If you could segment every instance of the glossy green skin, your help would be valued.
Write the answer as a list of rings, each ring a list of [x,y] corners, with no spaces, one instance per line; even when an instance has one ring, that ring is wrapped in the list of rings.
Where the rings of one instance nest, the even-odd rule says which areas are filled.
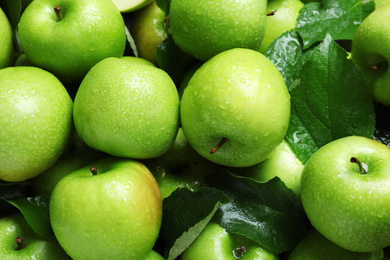
[[[182,50],[200,60],[205,61],[217,54],[226,50],[239,47],[258,50],[264,35],[267,0],[255,0],[233,1],[217,0],[219,1],[200,0],[196,1],[190,0],[172,0],[170,5],[169,22],[169,27],[172,37],[175,42]]]
[[[289,123],[290,111],[290,96],[282,76],[275,66],[259,52],[247,49],[236,48],[219,54],[205,63],[195,72],[184,91],[181,102],[181,125],[185,135],[191,145],[198,153],[211,161],[222,165],[236,167],[244,167],[251,166],[264,161],[283,140]],[[224,137],[229,139],[215,154],[210,154],[209,150],[216,146]]]
[[[150,252],[144,260],[165,260],[160,254],[153,250],[150,251]]]
[[[157,56],[157,49],[159,45],[169,36],[164,25],[165,14],[157,5],[154,0],[152,3],[145,7],[139,10],[135,11],[132,15],[131,25],[129,29],[134,41],[137,48],[138,56],[152,62],[157,66],[158,65]]]
[[[195,259],[212,260],[234,260],[238,259],[247,260],[275,260],[279,259],[278,255],[261,247],[259,244],[243,236],[234,234],[230,234],[224,229],[214,222],[210,222],[192,244],[183,253],[180,260],[191,260]],[[235,250],[243,246],[247,249],[246,253],[240,254],[234,254]]]
[[[20,182],[34,177],[42,173],[52,166],[64,151],[74,131],[73,125],[72,110],[73,103],[68,93],[60,81],[50,73],[41,69],[33,67],[9,67],[0,70],[0,112],[2,116],[0,123],[1,133],[0,138],[0,179],[13,182]]]
[[[258,164],[251,167],[239,168],[230,168],[233,172],[240,175],[244,175],[255,179],[262,182],[265,182],[277,176],[285,183],[288,188],[292,189],[297,196],[300,197],[301,181],[301,176],[304,166],[292,149],[289,143],[284,139],[282,143],[278,146],[266,160]]]
[[[381,249],[374,251],[376,252],[359,253],[350,251],[340,247],[333,243],[327,239],[314,229],[312,229],[299,243],[289,254],[286,260],[330,260],[328,259],[337,260],[383,260],[383,250]]]
[[[20,43],[28,59],[36,66],[44,68],[59,77],[62,82],[71,83],[80,83],[82,79],[91,67],[101,60],[108,57],[121,57],[124,53],[126,42],[126,37],[124,21],[120,13],[114,3],[110,0],[81,0],[77,1],[67,0],[34,0],[25,10],[22,15],[19,24],[19,35]],[[54,10],[55,5],[61,7],[62,20],[59,21]]]
[[[55,163],[55,164],[46,171],[31,180],[33,192],[37,195],[43,195],[50,196],[53,190],[57,184],[62,178],[71,173],[83,167],[88,164],[108,156],[108,155],[102,152],[94,150],[87,146],[81,140],[76,133],[75,133],[72,141],[65,151],[61,156]]]
[[[350,136],[333,141],[322,147],[310,157],[303,170],[301,180],[301,200],[306,213],[312,225],[330,241],[348,250],[359,252],[371,252],[390,245],[390,192],[389,188],[390,182],[390,149],[385,145],[373,140],[362,137]],[[351,157],[355,157],[368,166],[367,174],[360,173],[358,165],[350,162]]]
[[[43,238],[33,231],[21,213],[16,214],[0,219],[0,259],[15,260],[23,259],[24,260],[50,260],[54,259],[63,260],[70,260],[70,258],[62,249],[55,238],[49,239],[45,239]],[[22,249],[17,250],[16,237],[23,237]]]
[[[74,101],[74,120],[77,131],[86,144],[93,148],[115,156],[143,159],[152,158],[159,156],[166,152],[174,141],[179,127],[179,96],[175,85],[167,73],[141,58],[129,57],[122,58],[108,58],[98,63],[86,76],[79,88]]]
[[[13,49],[14,51],[12,36],[13,38],[13,34],[11,26],[7,17],[3,10],[0,7],[0,69],[8,66],[11,64],[13,56]]]
[[[375,99],[379,102],[390,107],[390,73],[388,73],[388,66],[387,64],[390,58],[390,46],[384,43],[390,43],[390,34],[388,33],[390,30],[390,5],[386,5],[377,9],[373,12],[360,24],[352,42],[351,58],[359,64],[367,78]],[[372,71],[371,67],[379,64],[386,64],[376,71]]]
[[[378,8],[385,5],[390,4],[390,1],[388,0],[375,0],[376,8]]]
[[[277,11],[274,14],[266,17],[266,21],[265,32],[264,37],[259,49],[260,53],[265,53],[272,42],[279,36],[283,33],[292,29],[296,27],[296,21],[298,17],[300,9],[305,5],[299,0],[269,0],[267,6],[267,12]]]
[[[50,201],[50,218],[54,233],[63,249],[74,259],[144,259],[153,247],[158,236],[162,218],[162,201],[158,186],[152,174],[142,163],[129,159],[108,157],[87,166],[66,176],[58,183],[53,192]],[[98,175],[91,175],[90,166],[96,166]]]

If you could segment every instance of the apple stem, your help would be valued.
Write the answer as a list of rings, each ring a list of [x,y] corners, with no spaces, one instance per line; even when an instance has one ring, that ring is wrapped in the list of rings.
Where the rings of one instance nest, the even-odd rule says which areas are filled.
[[[246,246],[241,246],[243,247],[237,248],[234,250],[234,255],[235,257],[239,257],[243,255],[245,252],[246,254],[247,248]]]
[[[97,175],[97,167],[96,166],[92,166],[90,169],[90,170],[93,175]]]
[[[16,238],[16,242],[17,246],[16,250],[21,250],[22,248],[23,240],[24,239],[20,236]]]
[[[63,20],[62,19],[61,8],[60,6],[56,6],[55,5],[54,10],[59,21]]]
[[[277,13],[277,10],[273,10],[269,12],[268,11],[266,15],[269,16],[271,16],[275,15],[276,11]]]
[[[377,64],[370,67],[371,71],[374,72],[378,71],[378,70],[386,65],[386,62],[382,62],[382,63]]]
[[[360,173],[363,174],[367,174],[367,172],[360,161],[361,160],[359,160],[355,157],[351,157],[350,161],[351,163],[355,163],[358,164]]]
[[[212,154],[213,154],[223,146],[229,139],[228,140],[225,136],[215,147],[209,150],[209,153]]]

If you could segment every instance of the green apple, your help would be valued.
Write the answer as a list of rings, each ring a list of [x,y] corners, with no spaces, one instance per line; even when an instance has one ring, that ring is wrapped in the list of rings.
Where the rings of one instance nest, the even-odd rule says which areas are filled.
[[[179,126],[179,99],[177,90],[174,83],[167,73],[141,58],[131,57],[108,58],[95,65],[88,73],[82,82],[76,94],[74,102],[74,120],[76,129],[80,136],[88,146],[115,156],[142,159],[154,158],[166,152],[175,140]]]
[[[164,260],[164,259],[160,254],[153,250],[152,249],[144,260]]]
[[[390,191],[389,187],[390,183],[390,148],[375,140],[357,136],[349,136],[330,142],[315,152],[306,163],[302,173],[301,182],[301,198],[304,209],[312,225],[323,235],[338,246],[354,252],[369,252],[384,248],[390,245]]]
[[[14,66],[34,66],[28,59],[26,55],[23,53],[21,54],[15,59]]]
[[[390,1],[388,0],[375,0],[376,8],[380,8],[380,7],[385,5],[390,4]]]
[[[264,37],[259,49],[260,52],[265,53],[272,42],[279,36],[283,33],[292,29],[296,27],[296,22],[299,15],[300,10],[304,4],[299,0],[269,0],[267,6],[267,13],[265,31]]]
[[[154,1],[152,0],[112,0],[119,10],[120,12],[124,13],[133,12],[146,6],[152,2]]]
[[[196,62],[196,63],[189,67],[189,68],[186,72],[179,85],[178,90],[180,99],[181,99],[185,88],[187,87],[188,83],[193,75],[197,70],[203,63],[204,62]]]
[[[169,30],[176,45],[185,52],[200,60],[205,61],[217,54],[223,51],[234,48],[246,48],[258,50],[262,41],[265,29],[265,24],[267,0],[256,0],[230,1],[228,4],[222,0],[213,1],[205,0],[192,1],[194,0],[172,0],[170,4],[170,10],[168,15],[169,21]]]
[[[78,135],[76,131],[71,142],[65,151],[61,156],[55,163],[55,164],[46,171],[31,180],[33,192],[37,195],[43,195],[50,196],[53,190],[56,185],[62,178],[71,173],[87,165],[88,164],[108,156],[107,154],[92,149],[85,144]]]
[[[5,181],[18,182],[30,179],[42,173],[52,166],[65,150],[73,133],[73,126],[72,109],[73,103],[63,84],[51,73],[36,67],[8,67],[0,70],[0,111],[2,115],[0,122],[0,179]]]
[[[172,192],[178,188],[187,188],[194,192],[205,183],[204,175],[211,174],[219,169],[219,165],[215,164],[199,155],[191,146],[185,136],[181,128],[180,127],[177,136],[174,142],[166,153],[154,159],[156,166],[152,172],[159,186],[161,194],[163,199],[169,196]]]
[[[145,7],[141,9],[134,12],[131,18],[130,28],[130,32],[134,40],[137,50],[139,57],[143,58],[152,62],[157,66],[158,65],[157,56],[157,49],[160,44],[168,37],[168,33],[165,24],[165,14],[157,5],[155,0],[152,3]]]
[[[223,228],[214,222],[210,222],[192,244],[185,250],[181,256],[181,260],[191,260],[195,259],[214,260],[234,260],[238,259],[247,260],[275,260],[279,259],[278,255],[264,248],[256,242],[238,234],[230,234]]]
[[[37,234],[29,225],[21,213],[17,213],[0,219],[0,259],[8,259],[10,260],[15,259],[34,260],[32,259],[49,260],[55,259],[62,260],[70,260],[70,258],[60,246],[55,238],[46,239]]]
[[[390,5],[386,5],[377,9],[373,12],[359,25],[352,42],[351,58],[359,64],[367,78],[369,84],[372,89],[374,97],[377,101],[385,105],[390,106],[390,73],[388,73],[388,61],[390,58],[390,44],[386,43],[390,41],[389,37],[390,25]]]
[[[11,26],[7,16],[6,15],[2,9],[0,7],[0,69],[3,68],[7,67],[11,65],[14,53],[13,40],[13,34]]]
[[[354,252],[345,249],[338,246],[327,239],[323,236],[316,230],[312,228],[308,233],[299,243],[288,255],[285,260],[330,260],[328,259],[337,260],[383,260],[383,250],[379,249],[373,252],[362,253]]]
[[[162,201],[158,186],[152,174],[145,165],[135,160],[115,157],[107,157],[80,169],[62,178],[53,191],[50,201],[50,219],[56,238],[67,253],[74,259],[144,259],[152,249],[158,236],[162,218]]]
[[[231,171],[239,175],[244,175],[252,178],[262,182],[265,182],[275,177],[279,177],[286,185],[288,188],[292,189],[297,196],[300,197],[301,180],[301,176],[304,166],[303,164],[296,155],[291,146],[288,142],[284,139],[282,143],[276,148],[266,160],[260,163],[250,167],[242,168],[231,168]]]
[[[27,7],[21,16],[18,28],[20,43],[27,57],[34,65],[45,69],[51,72],[55,75],[63,82],[80,83],[83,78],[90,68],[102,59],[109,57],[121,57],[124,52],[126,44],[126,36],[124,20],[121,14],[111,0],[80,0],[76,1],[68,0],[34,0]]]
[[[259,52],[249,49],[235,48],[218,54],[203,64],[193,75],[183,93],[180,110],[181,116],[181,125],[185,135],[192,147],[201,155],[212,162],[226,166],[239,167],[248,167],[264,161],[283,140],[289,124],[290,110],[290,96],[283,78],[281,74],[271,61]]]

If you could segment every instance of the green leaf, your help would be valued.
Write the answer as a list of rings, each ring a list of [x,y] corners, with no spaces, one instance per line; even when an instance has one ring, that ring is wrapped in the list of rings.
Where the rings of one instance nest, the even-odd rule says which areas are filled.
[[[277,253],[281,253],[292,249],[305,236],[310,225],[300,201],[291,189],[287,188],[285,184],[277,177],[267,182],[263,183],[250,178],[237,176],[230,173],[226,169],[207,176],[207,185],[224,191],[227,196],[233,200],[229,203],[221,206],[217,212],[216,216],[221,226],[231,233],[239,234],[258,242],[265,247]]]
[[[300,11],[296,27],[303,40],[304,49],[308,48],[314,43],[323,40],[328,32],[330,33],[335,40],[352,40],[358,27],[368,14],[373,11],[373,4],[369,2],[361,0],[328,0],[319,3],[313,2],[305,5]]]
[[[183,51],[175,44],[170,34],[167,39],[166,39],[158,46],[157,51],[157,60],[160,68],[167,72],[174,81],[177,87],[186,73],[186,64],[185,55]]]
[[[390,147],[390,121],[388,120],[388,116],[390,113],[390,107],[384,105],[376,102],[375,106],[376,116],[376,129],[372,138]]]
[[[166,14],[166,17],[169,13],[169,9],[171,1],[172,0],[156,0],[156,3],[159,8]]]
[[[287,138],[300,160],[305,163],[314,152],[327,143],[346,136],[354,135],[363,136],[371,138],[375,130],[375,113],[372,95],[367,85],[362,71],[352,60],[348,59],[346,51],[333,41],[328,34],[323,43],[311,52],[310,58],[303,65],[296,82],[296,86],[291,92],[291,109],[290,124],[287,133]]]
[[[31,194],[31,183],[29,182],[20,182],[16,183],[4,182],[0,181],[0,217],[3,217],[11,214],[14,212],[15,208],[9,204],[6,200],[10,200],[25,197]]]
[[[6,14],[7,15],[11,25],[12,29],[16,29],[18,25],[21,16],[22,8],[22,0],[4,0],[0,1],[0,6]]]
[[[47,196],[38,196],[34,197],[27,197],[11,200],[7,200],[10,204],[19,209],[31,227],[36,233],[45,238],[50,238],[54,236],[50,222],[49,211],[49,204],[50,198]]]
[[[194,192],[184,188],[182,189],[178,189],[163,201],[163,218],[160,233],[160,238],[163,242],[165,250],[167,253],[167,259],[176,259],[197,237],[214,215],[217,209],[222,205],[230,201],[222,192],[212,188],[202,187],[198,191]]]

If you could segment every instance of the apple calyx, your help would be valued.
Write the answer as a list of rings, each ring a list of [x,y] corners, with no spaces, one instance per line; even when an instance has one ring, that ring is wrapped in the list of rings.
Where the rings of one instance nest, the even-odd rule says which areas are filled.
[[[228,139],[225,137],[223,137],[221,141],[213,148],[208,151],[210,152],[208,153],[213,154],[223,146],[229,139]]]
[[[19,237],[17,237],[15,241],[17,245],[17,246],[16,250],[21,250],[23,247],[23,239],[20,235]]]
[[[367,174],[367,173],[366,169],[365,169],[360,161],[360,160],[355,157],[351,157],[350,161],[351,163],[355,163],[358,164],[359,168],[359,172],[362,174]]]
[[[271,16],[276,15],[274,14],[278,11],[277,10],[273,10],[268,12],[267,11],[266,16]]]
[[[61,21],[62,20],[61,7],[59,6],[55,6],[54,9],[55,12],[57,17],[58,21]]]
[[[241,257],[245,252],[246,254],[247,248],[246,246],[242,246],[239,248],[237,248],[233,250],[234,257],[237,258]]]
[[[93,175],[97,175],[97,167],[96,166],[92,166],[90,169],[90,170]]]

